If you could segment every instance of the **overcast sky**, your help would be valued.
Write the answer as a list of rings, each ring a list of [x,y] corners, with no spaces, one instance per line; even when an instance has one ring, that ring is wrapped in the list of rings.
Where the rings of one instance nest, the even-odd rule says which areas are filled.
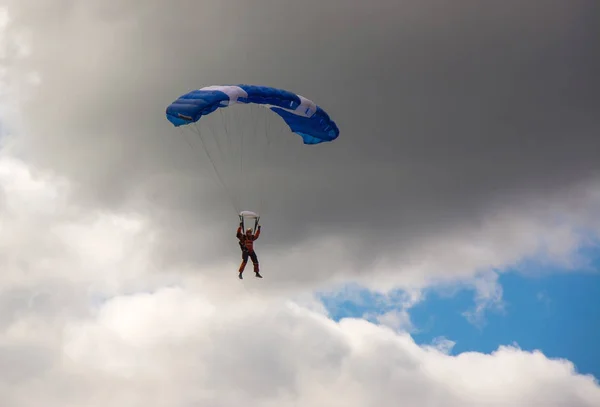
[[[581,243],[599,230],[600,98],[599,5],[594,1],[444,1],[240,0],[202,1],[10,0],[0,2],[9,9],[1,40],[2,121],[12,130],[0,161],[2,229],[3,343],[0,358],[4,376],[0,394],[11,406],[48,405],[195,405],[230,406],[250,397],[256,405],[376,405],[404,398],[408,404],[481,405],[481,396],[505,405],[593,405],[600,397],[600,389],[559,362],[513,350],[453,357],[418,347],[410,339],[361,322],[333,323],[310,299],[310,291],[353,280],[377,288],[422,288],[437,282],[469,284],[481,291],[481,304],[498,299],[493,272],[533,255],[568,263]],[[234,238],[237,219],[200,148],[193,150],[165,118],[165,107],[180,95],[199,87],[227,83],[252,83],[288,89],[316,101],[340,126],[340,138],[331,144],[305,148],[289,139],[285,147],[296,161],[278,157],[270,163],[263,235],[257,245],[266,279],[239,284],[235,279],[240,254]],[[485,386],[477,381],[489,371],[497,376]],[[105,394],[106,386],[116,386],[116,396]],[[248,339],[248,329],[258,329],[261,333]]]

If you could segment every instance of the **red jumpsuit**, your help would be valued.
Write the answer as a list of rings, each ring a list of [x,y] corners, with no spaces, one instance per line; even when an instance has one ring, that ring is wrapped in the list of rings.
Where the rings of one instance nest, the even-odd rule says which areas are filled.
[[[242,234],[242,226],[238,227],[236,235],[239,240],[240,247],[242,251],[242,262],[239,269],[240,274],[244,271],[249,257],[250,257],[253,263],[254,267],[254,271],[258,276],[259,270],[259,264],[258,259],[253,246],[255,240],[257,240],[260,235],[261,228],[259,224],[256,234]]]

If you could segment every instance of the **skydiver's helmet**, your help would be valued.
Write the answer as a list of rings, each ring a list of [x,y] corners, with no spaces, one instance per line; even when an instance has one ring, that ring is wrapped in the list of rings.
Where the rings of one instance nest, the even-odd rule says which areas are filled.
[[[246,231],[246,235],[248,236],[252,234],[252,228],[248,228]]]

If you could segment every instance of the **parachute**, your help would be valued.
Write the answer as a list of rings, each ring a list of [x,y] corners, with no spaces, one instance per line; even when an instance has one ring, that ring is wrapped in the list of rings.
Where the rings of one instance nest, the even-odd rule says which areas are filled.
[[[272,145],[285,138],[283,133],[301,136],[302,144],[310,146],[333,141],[339,137],[339,130],[336,124],[323,109],[309,99],[286,90],[263,86],[243,85],[213,85],[189,92],[181,96],[166,108],[166,117],[175,127],[192,130],[199,138],[204,149],[220,182],[228,194],[232,204],[241,220],[251,218],[258,222],[259,214],[265,203],[260,185],[264,185],[267,172],[264,165]],[[261,203],[252,202],[259,207],[255,212],[242,210],[242,207],[250,204],[250,197],[260,197]],[[253,149],[254,156],[247,157],[248,151]],[[278,131],[274,127],[284,127]],[[222,122],[218,124],[218,115]]]
[[[260,217],[257,213],[250,211],[244,210],[239,213],[239,217],[242,228],[244,231],[247,220],[254,220],[254,232],[255,234],[259,223]]]

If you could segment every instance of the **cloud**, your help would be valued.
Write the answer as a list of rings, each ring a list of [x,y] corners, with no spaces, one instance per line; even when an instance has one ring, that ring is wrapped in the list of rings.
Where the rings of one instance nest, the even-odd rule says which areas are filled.
[[[316,148],[298,148],[289,137],[279,155],[273,154],[264,177],[266,203],[259,253],[270,291],[289,290],[355,281],[375,290],[418,289],[426,285],[472,279],[475,275],[510,266],[530,257],[569,260],[583,238],[578,232],[584,225],[598,233],[597,141],[598,125],[592,90],[598,61],[596,48],[588,45],[597,25],[586,20],[590,10],[583,2],[565,9],[562,2],[548,2],[542,12],[531,2],[508,1],[486,9],[466,1],[449,10],[440,2],[401,3],[383,0],[373,5],[340,6],[336,1],[304,3],[302,7],[264,0],[249,7],[245,2],[227,0],[214,4],[192,4],[184,1],[152,2],[58,1],[48,5],[22,0],[6,2],[9,12],[5,38],[28,52],[13,52],[4,64],[13,90],[6,103],[16,115],[6,115],[19,137],[11,148],[33,167],[47,169],[69,180],[73,198],[83,210],[126,211],[151,220],[158,243],[153,248],[153,263],[166,267],[235,267],[239,256],[233,235],[237,220],[198,140],[186,141],[164,118],[165,107],[181,93],[207,84],[241,82],[262,83],[294,90],[315,100],[330,112],[341,128],[341,137],[333,144]]]
[[[449,356],[450,342],[439,340],[431,346],[418,346],[408,333],[358,319],[331,320],[307,292],[296,287],[297,302],[284,290],[270,290],[263,282],[235,280],[235,273],[223,267],[193,268],[158,268],[152,260],[155,246],[160,244],[152,221],[133,214],[84,209],[69,199],[72,192],[66,179],[32,170],[16,158],[0,156],[0,179],[4,197],[0,241],[3,247],[0,286],[0,398],[10,406],[115,405],[175,406],[198,405],[232,406],[247,402],[257,406],[357,405],[440,404],[451,406],[505,405],[592,406],[600,402],[600,386],[591,377],[579,375],[569,361],[549,359],[539,352],[525,352],[513,347],[502,347],[492,354],[472,353]],[[420,292],[414,291],[395,299],[408,307],[420,301]]]
[[[400,331],[412,331],[413,326],[408,311],[404,309],[398,310],[392,310],[376,316],[376,320],[382,325],[386,326],[392,329]]]
[[[598,52],[592,45],[596,30],[589,4],[576,2],[566,9],[560,1],[546,2],[541,12],[535,1],[508,1],[484,8],[466,0],[449,9],[441,2],[398,2],[381,0],[371,5],[311,1],[300,6],[263,0],[249,4],[232,0],[211,3],[119,1],[53,2],[51,6],[22,0],[8,2],[14,28],[26,32],[31,56],[20,60],[10,72],[36,72],[40,85],[20,92],[29,96],[21,106],[30,118],[22,135],[30,158],[77,181],[80,198],[114,207],[130,204],[132,197],[144,196],[158,206],[166,242],[173,242],[165,256],[200,262],[206,253],[227,255],[218,243],[201,252],[187,241],[209,228],[219,243],[230,233],[220,230],[214,220],[232,216],[225,204],[227,197],[218,188],[210,166],[187,151],[188,146],[164,118],[164,108],[180,94],[205,84],[239,82],[264,83],[295,90],[318,101],[337,119],[343,134],[335,145],[295,153],[297,160],[273,163],[268,216],[263,217],[276,250],[312,239],[316,230],[337,236],[360,235],[363,250],[352,257],[363,266],[391,249],[419,237],[435,238],[441,229],[475,228],[501,208],[522,206],[531,200],[569,194],[572,184],[585,181],[598,172],[596,102],[593,83],[597,80]]]
[[[455,345],[456,343],[453,341],[446,338],[442,336],[438,337],[437,337],[432,340],[432,346],[433,346],[439,351],[445,354],[449,354]]]
[[[576,374],[568,361],[548,359],[539,352],[526,352],[510,347],[502,347],[492,354],[468,353],[453,356],[429,347],[418,347],[407,334],[398,334],[365,321],[350,319],[335,323],[324,316],[290,303],[257,301],[243,296],[227,305],[215,306],[202,297],[201,293],[175,287],[147,293],[118,296],[104,303],[93,316],[67,323],[61,348],[54,351],[63,353],[62,360],[37,381],[20,380],[5,390],[3,399],[14,400],[14,405],[30,405],[44,401],[45,406],[72,404],[95,406],[104,403],[141,403],[147,406],[204,404],[231,406],[249,402],[256,406],[285,405],[390,405],[399,402],[415,405],[438,404],[462,406],[477,405],[595,405],[600,397],[600,387],[591,378]],[[71,392],[52,393],[51,387],[63,387],[68,380],[73,387]]]
[[[539,292],[538,292],[536,296],[537,300],[541,302],[546,308],[546,309],[550,309],[550,308],[552,301],[548,293],[544,290]]]
[[[367,405],[443,403],[447,405],[598,405],[598,384],[576,373],[571,364],[508,347],[489,355],[473,353],[452,356],[430,347],[418,347],[407,333],[350,318],[335,324],[311,294],[314,289],[327,289],[353,281],[383,293],[401,288],[418,294],[427,285],[459,283],[476,287],[480,296],[475,311],[502,299],[493,274],[530,256],[570,264],[579,245],[598,231],[597,95],[593,93],[599,58],[591,39],[597,38],[593,9],[583,3],[548,2],[542,11],[534,2],[508,1],[483,8],[466,0],[448,8],[440,2],[356,4],[310,0],[301,4],[261,0],[251,3],[227,0],[212,4],[182,1],[5,1],[9,17],[1,17],[1,118],[12,136],[4,135],[0,166],[0,302],[0,398],[8,405],[237,405],[253,400],[253,405]],[[233,234],[237,223],[208,166],[164,119],[164,107],[180,94],[202,85],[233,82],[265,83],[298,91],[323,105],[341,126],[341,139],[325,148],[295,150],[297,162],[280,155],[269,166],[269,209],[259,247],[265,280],[235,280],[239,256]],[[406,329],[403,314],[390,314],[388,321]]]
[[[476,293],[475,296],[475,305],[474,309],[463,312],[463,314],[469,322],[480,327],[485,323],[484,318],[484,313],[490,310],[502,312],[504,311],[504,304],[502,300],[503,290],[498,281],[498,273],[490,273],[477,279],[476,278],[474,285]]]
[[[416,305],[424,299],[421,291],[415,290],[402,292],[398,298],[398,294],[392,294],[384,296],[374,304],[369,304],[380,308],[380,312],[383,309],[383,313],[379,314],[371,312],[363,316],[367,319],[375,320],[380,324],[388,327],[394,330],[413,333],[417,332],[418,328],[414,327],[409,313],[410,309]],[[382,300],[385,305],[378,303]]]
[[[423,300],[423,293],[419,290],[399,290],[388,292],[378,292],[368,290],[356,285],[346,285],[341,287],[335,286],[330,289],[319,293],[319,297],[330,315],[336,319],[348,317],[359,317],[388,327],[394,330],[413,333],[418,330],[413,326],[409,313],[410,309]]]

